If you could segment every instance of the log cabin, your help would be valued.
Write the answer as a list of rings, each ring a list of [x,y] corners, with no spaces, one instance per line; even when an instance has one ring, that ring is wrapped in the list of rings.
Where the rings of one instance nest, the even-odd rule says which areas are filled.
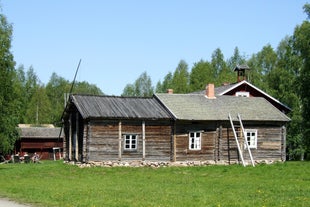
[[[66,109],[64,115],[64,130],[65,134],[64,147],[64,156],[66,160],[72,160],[82,162],[112,160],[156,160],[169,161],[171,158],[171,130],[172,132],[171,116],[167,110],[154,98],[123,97],[109,96],[71,95]]]
[[[133,161],[137,160],[144,161],[167,161],[171,162],[186,161],[207,161],[237,163],[241,160],[248,160],[252,157],[256,161],[266,160],[277,161],[285,161],[286,123],[291,120],[276,107],[263,97],[247,97],[222,95],[216,96],[213,84],[209,84],[205,94],[173,94],[171,89],[169,93],[155,94],[151,98],[131,97],[76,95],[71,95],[63,117],[65,137],[64,142],[64,155],[66,160],[82,162],[99,161]],[[241,121],[243,127],[234,125]],[[251,150],[251,155],[247,152]]]

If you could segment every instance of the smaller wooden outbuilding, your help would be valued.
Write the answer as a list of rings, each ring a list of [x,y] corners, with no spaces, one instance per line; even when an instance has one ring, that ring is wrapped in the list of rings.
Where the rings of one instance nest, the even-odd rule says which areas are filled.
[[[26,151],[30,156],[36,152],[40,157],[42,159],[54,159],[54,152],[58,159],[63,156],[61,155],[63,148],[63,133],[60,134],[61,128],[50,125],[43,125],[39,127],[35,127],[28,125],[22,124],[18,126],[20,133],[20,139],[16,141],[15,148],[15,153],[19,152],[22,157]],[[54,150],[57,149],[57,151]]]

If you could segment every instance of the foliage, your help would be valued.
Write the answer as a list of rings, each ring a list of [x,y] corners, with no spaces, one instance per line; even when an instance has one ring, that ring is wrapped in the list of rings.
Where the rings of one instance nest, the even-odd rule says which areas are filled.
[[[5,197],[38,206],[143,206],[310,206],[310,182],[309,178],[310,168],[310,162],[290,162],[267,165],[258,165],[254,168],[239,165],[195,167],[169,167],[156,169],[147,167],[136,168],[130,167],[123,167],[105,168],[101,167],[85,168],[64,164],[60,161],[43,161],[43,164],[12,164],[0,165],[1,175],[11,179],[0,179],[0,196]]]
[[[175,93],[188,93],[189,91],[189,78],[188,65],[184,60],[180,60],[180,61],[178,65],[173,74],[171,83],[174,87],[173,89]]]
[[[302,135],[303,143],[310,158],[310,84],[309,86],[310,78],[310,21],[304,21],[301,25],[296,27],[293,37],[294,45],[295,50],[297,55],[299,55],[301,59],[303,64],[301,65],[300,72],[298,79],[299,85],[299,90],[298,90],[301,100],[303,124],[302,127]],[[304,5],[304,9],[307,14],[309,19],[310,14],[309,10],[310,6],[309,4]]]
[[[157,83],[156,90],[157,93],[163,93],[167,91],[168,89],[172,89],[173,88],[172,83],[172,74],[173,73],[169,72],[168,73],[164,78],[164,80],[162,84],[160,81]]]
[[[20,94],[18,89],[19,85],[15,83],[16,77],[15,69],[14,68],[15,64],[12,53],[10,52],[11,46],[12,30],[12,26],[7,21],[4,15],[0,14],[0,52],[0,68],[1,72],[0,81],[1,85],[0,90],[0,106],[1,104],[0,113],[0,152],[6,153],[13,149],[15,141],[18,137],[18,133],[16,127],[19,121],[18,116],[19,111],[18,110],[21,105],[20,101],[17,95]]]
[[[198,61],[200,62],[195,63],[191,71],[190,76],[190,90],[193,91],[204,90],[206,86],[206,83],[213,83],[214,79],[213,77],[214,75],[214,71],[213,71],[210,63],[206,61],[202,60]]]
[[[123,91],[122,96],[136,96],[145,97],[149,97],[153,95],[154,90],[152,86],[152,82],[150,76],[147,75],[147,72],[143,72],[135,82],[134,84],[127,84],[124,90]]]
[[[52,107],[51,111],[50,115],[49,113],[51,123],[58,125],[60,124],[62,114],[64,110],[65,104],[66,106],[68,96],[70,92],[72,85],[69,81],[60,76],[55,73],[53,73],[50,78],[50,79],[45,88],[46,88],[46,93],[50,102]],[[97,95],[101,95],[104,93],[95,85],[84,81],[82,82],[75,82],[73,89],[70,93],[88,94]]]
[[[53,123],[50,114],[51,116],[52,107],[49,99],[46,93],[46,89],[43,87],[38,87],[35,92],[31,98],[28,104],[28,107],[26,113],[25,119],[26,123],[31,124],[36,124],[36,125],[49,123]]]

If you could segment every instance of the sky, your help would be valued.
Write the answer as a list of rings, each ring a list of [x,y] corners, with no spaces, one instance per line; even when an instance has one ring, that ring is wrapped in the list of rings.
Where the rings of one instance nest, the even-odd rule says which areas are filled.
[[[169,72],[174,72],[180,60],[185,60],[190,70],[194,64],[202,59],[210,62],[212,54],[217,48],[221,49],[225,59],[229,59],[233,54],[234,50],[237,46],[241,54],[248,58],[269,44],[275,49],[283,38],[288,35],[292,35],[296,26],[301,24],[307,17],[302,8],[307,1],[301,0],[179,0],[96,0],[89,1],[83,0],[22,0],[0,0],[1,12],[13,26],[12,46],[11,50],[17,67],[21,65],[27,70],[32,66],[39,79],[43,84],[47,84],[53,72],[69,81],[73,80],[79,61],[81,61],[77,76],[76,81],[86,81],[97,86],[107,95],[121,95],[126,85],[131,84],[145,71],[150,77],[155,88],[157,81],[162,81]]]

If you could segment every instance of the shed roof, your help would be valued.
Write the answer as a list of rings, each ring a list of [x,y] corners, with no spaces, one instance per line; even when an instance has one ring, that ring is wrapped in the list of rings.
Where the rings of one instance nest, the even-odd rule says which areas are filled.
[[[104,117],[107,118],[130,119],[136,118],[137,119],[171,119],[171,116],[167,110],[157,101],[152,97],[147,98],[135,97],[104,96],[86,95],[71,95],[71,101],[77,108],[81,115],[84,119],[91,118],[100,118]]]
[[[60,127],[53,128],[41,127],[19,127],[20,133],[21,131],[20,136],[22,138],[49,138],[47,139],[55,138],[59,138],[60,133],[61,129]],[[63,138],[63,129],[60,137]]]
[[[208,99],[205,95],[199,94],[157,94],[155,95],[160,102],[166,106],[176,119],[185,120],[228,120],[228,114],[230,113],[234,119],[239,112],[243,120],[252,121],[281,121],[286,122],[290,120],[285,114],[281,112],[275,107],[263,98],[259,97],[247,97],[225,96],[218,96],[214,99]]]

